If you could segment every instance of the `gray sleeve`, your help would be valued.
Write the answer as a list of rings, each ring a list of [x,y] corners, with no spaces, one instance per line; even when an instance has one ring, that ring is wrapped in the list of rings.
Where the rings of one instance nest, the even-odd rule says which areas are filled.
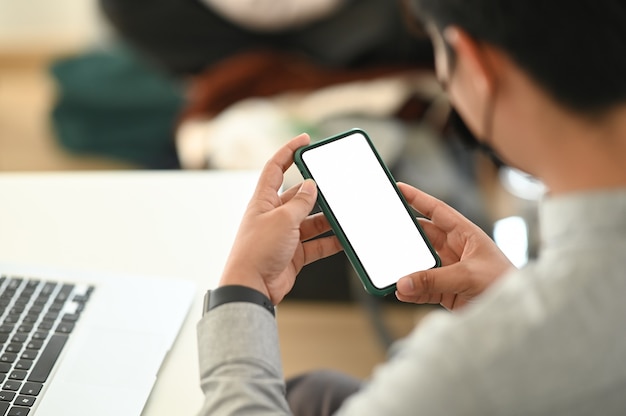
[[[285,396],[285,387],[280,356],[277,325],[273,316],[260,306],[252,303],[238,302],[223,305],[213,310],[201,319],[197,327],[201,385],[205,396],[205,402],[199,415],[213,416],[238,414],[271,415],[291,414]]]
[[[480,379],[468,352],[468,346],[459,341],[463,338],[449,332],[452,316],[446,313],[434,313],[425,319],[416,330],[396,347],[390,360],[376,369],[371,379],[360,392],[349,398],[335,416],[412,415],[444,416],[455,415],[483,415],[491,414],[488,401],[484,400]]]
[[[530,265],[499,282],[483,295],[480,301],[458,313],[433,312],[399,345],[392,358],[376,370],[361,391],[349,398],[339,411],[337,416],[388,416],[414,414],[433,416],[463,415],[467,416],[553,414],[581,415],[596,414],[623,414],[624,367],[619,365],[626,343],[626,337],[614,335],[625,304],[618,296],[612,304],[596,300],[609,298],[608,292],[619,294],[624,285],[622,269],[614,271],[617,286],[599,285],[589,276],[599,270],[603,259],[573,279],[568,264],[555,279],[554,268],[550,269],[552,279],[547,279],[538,266]],[[218,307],[201,320],[198,326],[201,374],[206,400],[202,415],[229,415],[234,414],[271,415],[290,414],[284,389],[276,321],[260,305],[235,303]],[[598,362],[603,363],[602,371],[596,371]],[[611,339],[612,343],[597,342],[603,339]]]
[[[257,305],[249,303],[230,303],[214,309],[199,322],[198,329],[201,383],[205,396],[205,402],[200,415],[229,415],[236,414],[273,415],[289,415],[290,411],[285,396],[285,389],[280,358],[278,333],[275,319],[265,310]],[[338,414],[344,416],[357,415],[361,416],[413,414],[414,409],[424,410],[428,416],[458,414],[481,415],[484,409],[475,401],[476,385],[468,375],[473,374],[463,351],[465,346],[455,341],[455,337],[447,337],[442,329],[450,317],[446,314],[435,314],[427,319],[428,323],[402,342],[392,360],[378,369],[364,389],[347,402]]]

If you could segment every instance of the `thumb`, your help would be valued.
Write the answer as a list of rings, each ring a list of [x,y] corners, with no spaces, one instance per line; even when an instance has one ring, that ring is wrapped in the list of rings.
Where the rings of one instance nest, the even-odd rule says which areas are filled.
[[[317,188],[315,182],[311,179],[306,179],[301,185],[295,196],[288,201],[284,206],[288,208],[298,220],[299,223],[310,214],[316,202],[317,194]]]
[[[404,296],[411,297],[435,294],[456,294],[464,292],[467,288],[468,282],[467,274],[464,266],[460,263],[455,263],[451,265],[422,271],[408,275],[400,279],[397,283],[397,291]]]

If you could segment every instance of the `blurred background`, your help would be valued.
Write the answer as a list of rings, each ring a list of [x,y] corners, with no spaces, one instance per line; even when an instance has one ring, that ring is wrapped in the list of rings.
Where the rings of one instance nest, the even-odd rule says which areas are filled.
[[[519,266],[532,257],[536,245],[534,207],[542,186],[470,149],[447,128],[449,105],[433,74],[431,45],[407,14],[404,2],[383,0],[351,0],[289,1],[263,4],[264,10],[248,10],[244,1],[161,0],[128,2],[121,0],[0,0],[0,172],[28,171],[257,169],[287,139],[305,130],[317,140],[356,126],[367,130],[397,180],[407,181],[449,203],[489,232]],[[391,341],[408,333],[421,318],[436,308],[402,304],[392,299],[376,299],[366,296],[342,253],[305,269],[278,315],[286,375],[321,367],[335,368],[363,378],[382,360]],[[298,173],[289,172],[286,182],[298,182]]]
[[[58,3],[28,0],[24,2],[0,0],[0,169],[5,171],[85,169],[120,168],[129,166],[107,158],[91,157],[75,157],[65,151],[55,139],[49,122],[57,87],[49,73],[49,65],[56,59],[76,53],[104,39],[105,24],[101,20],[95,1],[63,0]]]

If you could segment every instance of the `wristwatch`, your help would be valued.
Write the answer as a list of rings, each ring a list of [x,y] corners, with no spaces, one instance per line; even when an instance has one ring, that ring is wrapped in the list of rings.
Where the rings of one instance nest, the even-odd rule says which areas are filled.
[[[234,302],[247,302],[254,303],[261,306],[273,315],[275,317],[275,310],[274,306],[269,298],[257,290],[245,286],[233,285],[223,286],[216,289],[207,291],[204,298],[203,316],[211,310],[223,304]]]

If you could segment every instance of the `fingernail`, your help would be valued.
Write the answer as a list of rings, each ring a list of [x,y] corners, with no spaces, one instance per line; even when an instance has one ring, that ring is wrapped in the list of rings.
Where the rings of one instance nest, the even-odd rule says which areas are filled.
[[[454,44],[457,42],[458,36],[459,35],[458,30],[451,28],[446,28],[443,33],[443,36],[445,40],[452,44]]]
[[[300,193],[309,194],[313,194],[315,190],[316,185],[314,181],[310,179],[306,179],[302,184],[299,190]]]
[[[414,292],[415,288],[413,280],[409,277],[405,277],[403,278],[402,278],[398,281],[396,286],[398,291],[402,294],[411,294]]]

